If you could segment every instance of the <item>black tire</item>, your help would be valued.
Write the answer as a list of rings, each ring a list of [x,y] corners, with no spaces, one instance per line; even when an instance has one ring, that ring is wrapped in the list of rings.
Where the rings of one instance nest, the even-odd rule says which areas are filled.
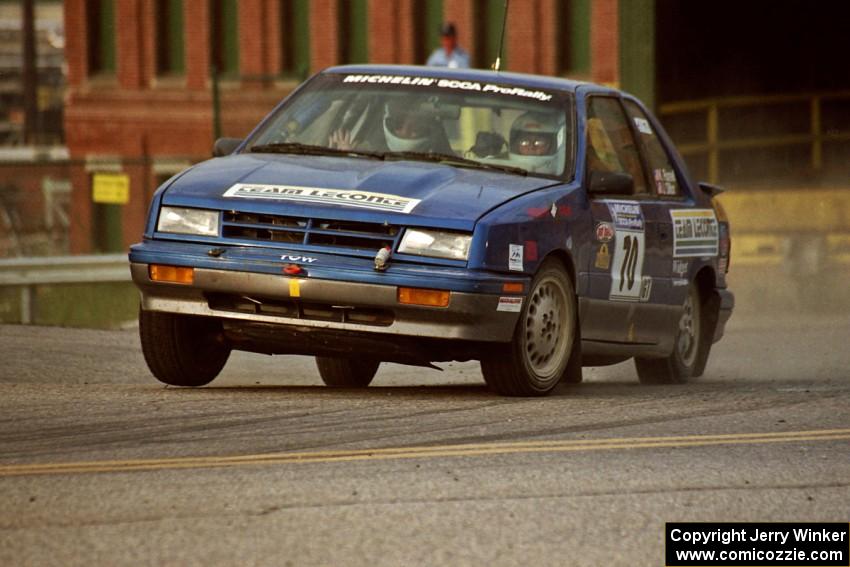
[[[140,310],[139,319],[139,329],[143,355],[152,374],[163,383],[176,386],[197,387],[208,384],[218,375],[228,359],[231,349],[223,335],[220,322],[216,319]]]
[[[565,372],[574,375],[578,367],[578,376],[567,376],[566,381],[574,383],[580,381],[580,365],[575,346],[577,342],[577,313],[574,286],[560,262],[551,258],[543,264],[533,280],[523,306],[512,343],[508,345],[500,345],[481,360],[482,373],[488,386],[496,393],[509,396],[541,396],[549,394],[565,376]]]
[[[343,358],[316,356],[316,363],[323,382],[329,387],[350,388],[365,388],[370,384],[378,369],[381,361],[373,360],[359,360]]]
[[[673,352],[667,358],[635,358],[635,364],[640,382],[646,384],[679,384],[684,383],[697,375],[697,369],[703,357],[701,352],[705,347],[704,335],[705,331],[703,307],[704,303],[695,284],[691,284],[679,324]]]

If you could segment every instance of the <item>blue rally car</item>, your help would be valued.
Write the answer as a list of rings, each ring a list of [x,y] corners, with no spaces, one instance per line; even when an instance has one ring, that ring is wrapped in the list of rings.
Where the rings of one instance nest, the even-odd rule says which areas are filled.
[[[141,293],[140,332],[144,356],[155,378],[170,385],[201,386],[216,378],[232,350],[315,356],[323,382],[331,386],[366,387],[383,361],[426,366],[449,360],[480,360],[484,380],[496,392],[508,395],[544,395],[560,382],[580,382],[582,366],[610,365],[633,357],[642,383],[678,383],[703,374],[711,345],[720,339],[734,304],[726,286],[730,241],[728,221],[712,198],[719,188],[695,183],[657,120],[631,95],[593,84],[519,74],[397,66],[342,66],[319,72],[287,98],[244,140],[218,139],[213,158],[175,176],[155,192],[143,241],[130,249],[132,276]]]

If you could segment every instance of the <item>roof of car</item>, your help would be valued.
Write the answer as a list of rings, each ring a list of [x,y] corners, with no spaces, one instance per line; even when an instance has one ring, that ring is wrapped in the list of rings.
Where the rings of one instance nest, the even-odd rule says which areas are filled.
[[[445,78],[464,81],[472,81],[498,83],[518,86],[560,90],[574,92],[578,87],[591,85],[604,90],[615,90],[590,83],[562,78],[528,74],[477,69],[454,69],[443,67],[435,67],[404,65],[345,65],[331,67],[322,72],[327,73],[384,74]]]

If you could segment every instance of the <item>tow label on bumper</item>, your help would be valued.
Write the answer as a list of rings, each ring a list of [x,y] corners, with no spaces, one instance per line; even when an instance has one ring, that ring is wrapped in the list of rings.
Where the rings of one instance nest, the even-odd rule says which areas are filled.
[[[246,198],[283,200],[303,202],[318,204],[328,204],[395,212],[408,214],[419,204],[420,199],[412,199],[395,195],[362,191],[354,189],[346,190],[284,185],[255,184],[236,183],[224,192],[223,196],[227,198]]]

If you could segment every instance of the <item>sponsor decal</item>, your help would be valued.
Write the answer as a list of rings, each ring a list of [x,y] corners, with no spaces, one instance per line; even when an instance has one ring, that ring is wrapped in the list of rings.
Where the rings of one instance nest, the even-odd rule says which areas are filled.
[[[634,118],[634,122],[639,132],[643,134],[652,135],[652,130],[650,124],[647,119],[637,117]]]
[[[402,85],[412,86],[431,87],[454,90],[471,91],[534,99],[545,103],[552,99],[552,95],[540,90],[531,91],[524,88],[472,81],[411,76],[356,74],[358,75],[348,75],[343,79],[343,83],[366,84]]]
[[[558,209],[555,203],[553,202],[551,207],[550,210],[550,214],[554,220],[555,217],[556,218],[558,210]]]
[[[677,276],[684,277],[688,273],[689,269],[690,261],[688,260],[675,260],[675,258],[672,262],[672,274]]]
[[[300,280],[294,278],[289,280],[289,296],[294,298],[301,297],[300,290]]]
[[[643,231],[627,230],[616,230],[615,252],[611,270],[611,287],[609,295],[609,300],[620,301],[640,301],[644,282],[642,271],[644,262],[645,244],[645,236]]]
[[[285,254],[281,256],[281,260],[288,262],[295,263],[312,263],[317,261],[319,259],[311,257],[294,255],[289,255]]]
[[[718,235],[719,231],[715,213],[712,209],[678,209],[669,211],[673,222],[674,243],[673,252],[674,258],[685,257],[714,257],[718,255]]]
[[[639,230],[642,231],[644,227],[644,221],[641,209],[640,204],[635,202],[608,201],[608,206],[615,227],[619,228]]]
[[[523,245],[517,244],[509,244],[509,270],[514,271],[523,271],[524,267],[523,252],[524,248]]]
[[[644,302],[648,301],[651,295],[652,284],[653,280],[652,280],[651,276],[643,276],[641,282],[640,301]]]
[[[654,169],[654,179],[656,186],[657,193],[660,195],[676,195],[678,192],[678,185],[675,173],[672,169]]]
[[[595,232],[597,241],[605,243],[609,242],[613,239],[614,235],[614,228],[612,224],[606,222],[602,222],[597,224]]]
[[[603,243],[597,253],[594,265],[597,269],[608,270],[610,266],[610,255],[608,245],[607,243]]]
[[[520,312],[522,307],[523,299],[522,297],[500,297],[498,303],[497,307],[497,311],[508,312]]]
[[[687,286],[688,284],[688,280],[683,278],[676,278],[672,280],[672,286],[674,287],[678,287]]]
[[[236,183],[222,195],[229,198],[244,198],[267,199],[293,201],[316,204],[329,204],[409,214],[419,203],[420,199],[412,199],[395,195],[363,191],[355,189],[345,190],[284,185],[254,184]]]

